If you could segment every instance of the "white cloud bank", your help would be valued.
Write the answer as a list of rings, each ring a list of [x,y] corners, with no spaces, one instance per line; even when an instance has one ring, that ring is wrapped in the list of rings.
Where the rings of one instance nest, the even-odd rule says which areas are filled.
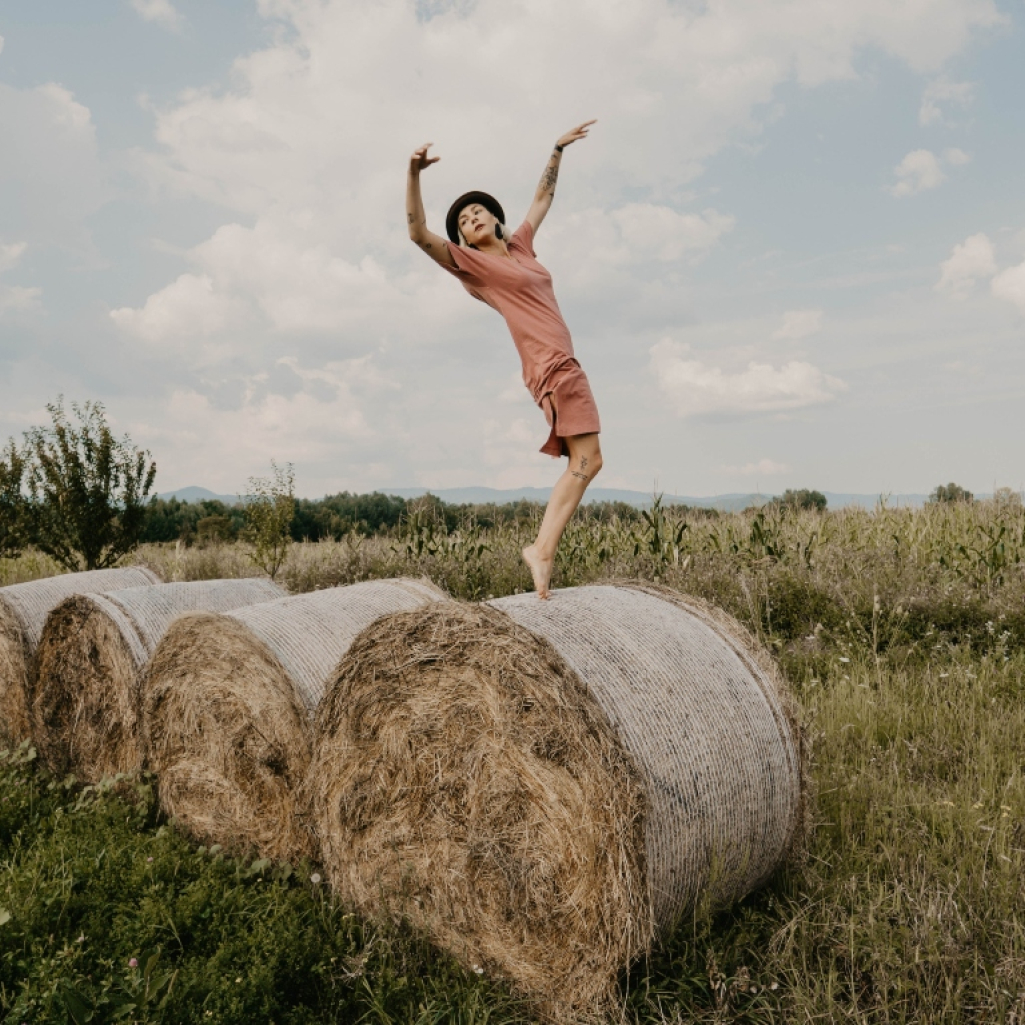
[[[751,361],[744,370],[730,372],[691,358],[689,346],[664,339],[650,349],[650,366],[657,378],[659,386],[681,416],[698,416],[715,414],[744,415],[785,412],[830,402],[847,387],[844,382],[803,361],[789,361],[778,369],[769,364]]]
[[[820,308],[816,310],[794,310],[785,312],[782,326],[771,335],[774,340],[800,340],[818,333],[821,329],[823,312]]]
[[[237,59],[228,82],[190,89],[157,114],[153,151],[137,154],[137,166],[157,191],[217,203],[225,210],[221,226],[192,248],[162,286],[111,312],[114,324],[162,354],[170,353],[211,378],[249,376],[285,350],[303,354],[328,341],[364,353],[387,340],[400,398],[381,395],[375,413],[386,451],[414,394],[445,386],[417,427],[418,475],[432,482],[457,471],[477,476],[481,457],[497,473],[513,455],[496,447],[444,447],[445,414],[472,425],[477,436],[495,415],[493,398],[475,389],[466,397],[455,394],[469,349],[447,351],[434,380],[418,379],[406,353],[479,339],[485,312],[407,242],[403,211],[404,174],[411,149],[431,138],[442,161],[423,176],[428,220],[438,230],[449,199],[470,187],[486,188],[501,198],[512,221],[523,215],[555,135],[587,117],[599,118],[589,138],[567,151],[554,208],[539,237],[539,254],[555,270],[560,299],[579,285],[585,298],[570,324],[575,336],[600,335],[613,316],[640,324],[657,302],[676,302],[682,274],[729,239],[734,217],[688,197],[704,163],[725,148],[757,136],[773,115],[773,95],[787,81],[809,88],[858,76],[859,58],[868,50],[883,53],[922,75],[936,76],[979,30],[1003,23],[993,0],[861,0],[855,5],[826,0],[728,0],[706,5],[663,0],[414,4],[408,0],[259,0],[259,13],[282,28],[265,48]],[[730,373],[676,353],[662,354],[651,360],[672,403],[685,411],[775,412],[829,401],[844,385],[807,363],[754,364]],[[238,448],[248,453],[251,412],[210,412],[211,423],[238,424]],[[818,329],[811,311],[796,311],[780,337],[802,338]],[[486,371],[497,379],[515,365],[511,347]],[[232,458],[231,430],[222,428],[223,457]],[[338,459],[338,486],[344,486],[347,462]],[[301,428],[304,406],[292,409]]]
[[[978,279],[991,277],[997,270],[993,244],[985,233],[977,233],[955,246],[950,257],[941,264],[941,276],[935,287],[937,291],[948,291],[963,297],[974,287]]]
[[[1025,315],[1025,263],[1009,268],[996,275],[991,282],[991,292],[997,298],[1015,305],[1021,313]]]
[[[755,462],[750,462],[741,466],[726,465],[721,468],[724,473],[750,477],[761,477],[782,475],[791,471],[791,466],[767,458],[763,458]]]
[[[919,112],[919,122],[923,127],[944,122],[944,106],[955,106],[965,110],[974,99],[975,89],[974,82],[954,82],[941,78],[929,83],[924,91]]]
[[[169,0],[131,0],[131,6],[143,20],[156,23],[168,28],[174,29],[180,26],[182,19],[180,14]]]

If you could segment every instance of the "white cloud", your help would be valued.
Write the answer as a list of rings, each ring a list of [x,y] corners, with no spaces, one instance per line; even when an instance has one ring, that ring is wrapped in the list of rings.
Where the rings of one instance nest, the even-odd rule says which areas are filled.
[[[943,158],[945,162],[952,166],[962,166],[971,162],[971,156],[958,148],[951,148],[944,151]]]
[[[772,339],[783,340],[799,340],[817,333],[821,328],[823,316],[823,310],[793,310],[784,312],[783,325],[772,334]]]
[[[772,365],[751,361],[744,370],[729,372],[689,357],[689,347],[666,339],[650,348],[651,365],[661,389],[669,398],[679,414],[686,416],[717,414],[742,415],[789,411],[832,401],[847,386],[844,382],[823,372],[807,362],[789,361],[777,370]]]
[[[144,20],[158,23],[168,28],[178,28],[182,17],[169,0],[131,0],[131,6]]]
[[[955,246],[950,257],[941,264],[941,276],[935,287],[937,291],[948,291],[963,296],[973,287],[978,279],[992,276],[997,270],[993,246],[986,233],[978,233]]]
[[[89,243],[86,219],[98,210],[107,197],[103,171],[98,157],[95,128],[89,109],[77,101],[69,90],[53,82],[22,91],[0,82],[0,124],[3,136],[3,158],[0,162],[0,223],[27,243],[71,245],[81,249]]]
[[[893,195],[899,197],[912,195],[937,187],[946,180],[946,175],[942,169],[940,159],[930,150],[920,149],[908,153],[893,171],[899,180],[887,190]],[[950,166],[963,166],[971,162],[971,156],[959,148],[949,148],[943,152],[942,161]]]
[[[924,90],[919,113],[919,124],[926,126],[944,121],[944,104],[965,108],[974,100],[975,86],[970,82],[952,82],[942,78],[930,82]]]
[[[777,462],[766,457],[756,462],[750,462],[741,466],[726,465],[722,467],[723,472],[738,475],[760,477],[781,475],[790,472],[791,468],[789,465]]]
[[[992,294],[997,298],[1014,304],[1025,315],[1025,263],[1006,269],[994,277],[991,283]]]
[[[22,313],[32,311],[41,307],[40,299],[43,289],[36,287],[8,286],[0,285],[0,316],[9,313]]]
[[[271,459],[292,461],[303,467],[307,475],[301,483],[306,490],[315,487],[312,468],[335,460],[343,453],[360,463],[362,448],[375,439],[379,431],[367,411],[380,393],[393,387],[378,373],[372,354],[353,360],[333,362],[319,369],[305,370],[294,360],[280,360],[281,370],[295,377],[295,388],[286,395],[269,389],[268,374],[255,374],[244,379],[242,393],[232,408],[223,408],[197,389],[174,390],[157,417],[151,415],[130,428],[134,440],[164,454],[158,463],[161,479],[168,482],[210,482],[207,487],[229,489],[240,486],[245,477],[265,473]],[[361,483],[367,484],[370,475],[363,475]]]
[[[941,168],[939,159],[930,150],[920,149],[908,153],[893,171],[899,181],[888,189],[896,197],[908,196],[939,186],[946,178]]]
[[[27,246],[25,242],[6,243],[0,243],[0,273],[3,273],[17,265]]]

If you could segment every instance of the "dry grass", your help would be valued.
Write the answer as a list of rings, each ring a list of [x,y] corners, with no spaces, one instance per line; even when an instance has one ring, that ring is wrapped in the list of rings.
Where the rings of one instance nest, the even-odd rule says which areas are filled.
[[[241,852],[256,851],[273,860],[294,861],[313,855],[315,846],[310,830],[296,816],[294,795],[309,761],[311,737],[309,718],[290,677],[274,653],[242,623],[230,616],[195,613],[182,616],[170,629],[151,660],[142,683],[147,767],[158,773],[161,807],[195,837]]]
[[[654,928],[644,860],[645,793],[637,770],[586,688],[553,648],[497,611],[483,607],[442,605],[382,619],[355,640],[320,711],[308,795],[328,872],[344,900],[368,914],[411,919],[465,963],[499,973],[532,998],[541,1012],[557,1016],[595,1014],[609,1007],[618,970],[648,947]]]

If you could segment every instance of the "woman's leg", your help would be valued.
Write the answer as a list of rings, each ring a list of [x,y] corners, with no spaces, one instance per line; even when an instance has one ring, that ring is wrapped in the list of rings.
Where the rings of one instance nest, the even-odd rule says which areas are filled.
[[[547,599],[555,554],[566,526],[579,504],[589,483],[603,466],[598,434],[587,434],[565,438],[569,453],[569,465],[554,487],[535,543],[523,549],[523,558],[531,570],[536,590],[540,599]]]

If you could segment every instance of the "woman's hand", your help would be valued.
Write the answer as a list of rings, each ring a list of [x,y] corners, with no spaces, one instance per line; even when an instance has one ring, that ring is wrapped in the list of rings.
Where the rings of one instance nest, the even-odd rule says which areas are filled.
[[[416,174],[438,161],[441,157],[428,157],[427,152],[429,148],[434,143],[427,143],[415,150],[410,159],[410,172]]]
[[[561,147],[565,147],[576,141],[587,137],[589,127],[597,122],[595,118],[579,125],[563,135],[557,141],[557,145]]]

